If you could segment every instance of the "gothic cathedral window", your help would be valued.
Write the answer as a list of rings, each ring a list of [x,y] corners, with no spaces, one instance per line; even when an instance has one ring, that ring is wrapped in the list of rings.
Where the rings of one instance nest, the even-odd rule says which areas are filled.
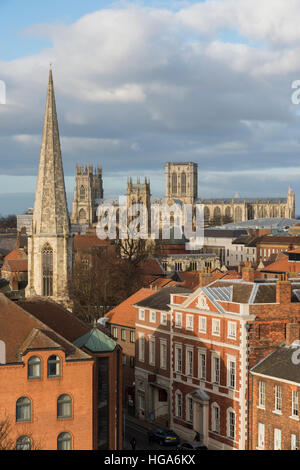
[[[50,245],[46,244],[43,249],[42,252],[42,265],[43,285],[43,296],[53,296],[53,251]]]
[[[80,200],[85,200],[86,194],[85,187],[82,185],[80,188]]]

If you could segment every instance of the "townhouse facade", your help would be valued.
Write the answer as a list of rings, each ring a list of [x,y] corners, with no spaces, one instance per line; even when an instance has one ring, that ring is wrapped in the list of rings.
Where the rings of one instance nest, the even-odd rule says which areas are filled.
[[[192,292],[164,290],[164,295],[168,295],[170,299],[162,298],[161,292],[136,305],[137,309],[136,334],[137,342],[136,355],[136,392],[139,397],[136,410],[138,416],[144,419],[155,419],[164,412],[166,423],[185,440],[193,440],[195,432],[199,432],[204,443],[211,449],[249,449],[251,445],[251,425],[250,406],[252,398],[249,382],[250,369],[279,347],[286,339],[289,323],[300,323],[300,305],[298,297],[299,282],[287,279],[271,280],[255,279],[255,270],[248,263],[242,272],[242,279],[224,279],[203,283]],[[167,367],[164,371],[161,366],[163,362],[161,344],[165,340],[167,347]],[[168,395],[168,403],[163,407],[158,397],[160,388],[164,388]],[[156,317],[164,312],[169,322],[163,329],[162,320]]]

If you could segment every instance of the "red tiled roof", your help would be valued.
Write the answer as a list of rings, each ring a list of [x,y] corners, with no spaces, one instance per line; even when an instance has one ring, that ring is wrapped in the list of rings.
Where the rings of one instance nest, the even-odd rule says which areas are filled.
[[[9,254],[4,257],[4,261],[14,259],[12,260],[21,259],[27,259],[27,253],[23,250],[25,249],[14,249],[16,250],[12,250]]]
[[[136,308],[132,306],[138,302],[143,300],[151,295],[155,292],[153,289],[141,288],[141,289],[121,303],[110,311],[105,314],[105,317],[108,317],[110,323],[116,324],[133,328],[135,328],[136,312]]]
[[[2,268],[3,272],[4,271],[7,269],[12,272],[27,272],[28,270],[28,259],[8,259],[10,260],[6,260]]]
[[[95,235],[82,235],[78,234],[74,236],[74,250],[89,250],[93,248],[94,247],[103,247],[112,245],[110,240],[102,240]]]

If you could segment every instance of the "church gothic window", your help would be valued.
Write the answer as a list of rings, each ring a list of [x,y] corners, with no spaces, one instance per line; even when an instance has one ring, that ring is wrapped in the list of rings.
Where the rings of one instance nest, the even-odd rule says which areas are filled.
[[[186,194],[186,174],[183,172],[181,175],[181,194],[184,195]]]
[[[80,188],[80,200],[85,200],[86,196],[85,186],[84,188],[83,184]]]
[[[177,192],[177,175],[174,171],[172,174],[172,194],[176,194]]]
[[[42,252],[42,266],[43,286],[43,296],[53,296],[53,251],[50,245],[46,244],[43,249]]]

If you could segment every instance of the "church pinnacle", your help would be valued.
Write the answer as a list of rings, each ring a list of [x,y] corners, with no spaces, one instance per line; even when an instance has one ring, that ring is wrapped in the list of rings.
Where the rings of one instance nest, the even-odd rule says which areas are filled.
[[[69,232],[70,227],[66,196],[62,161],[55,99],[52,70],[50,67],[43,131],[39,167],[36,190],[33,219],[33,233],[39,233],[60,234]]]
[[[72,268],[72,250],[73,246],[67,203],[57,118],[52,72],[50,68],[40,156],[32,224],[32,232],[28,236],[28,284],[26,290],[26,297],[37,296],[50,297],[54,300],[66,305],[69,300],[68,292],[69,278]]]

